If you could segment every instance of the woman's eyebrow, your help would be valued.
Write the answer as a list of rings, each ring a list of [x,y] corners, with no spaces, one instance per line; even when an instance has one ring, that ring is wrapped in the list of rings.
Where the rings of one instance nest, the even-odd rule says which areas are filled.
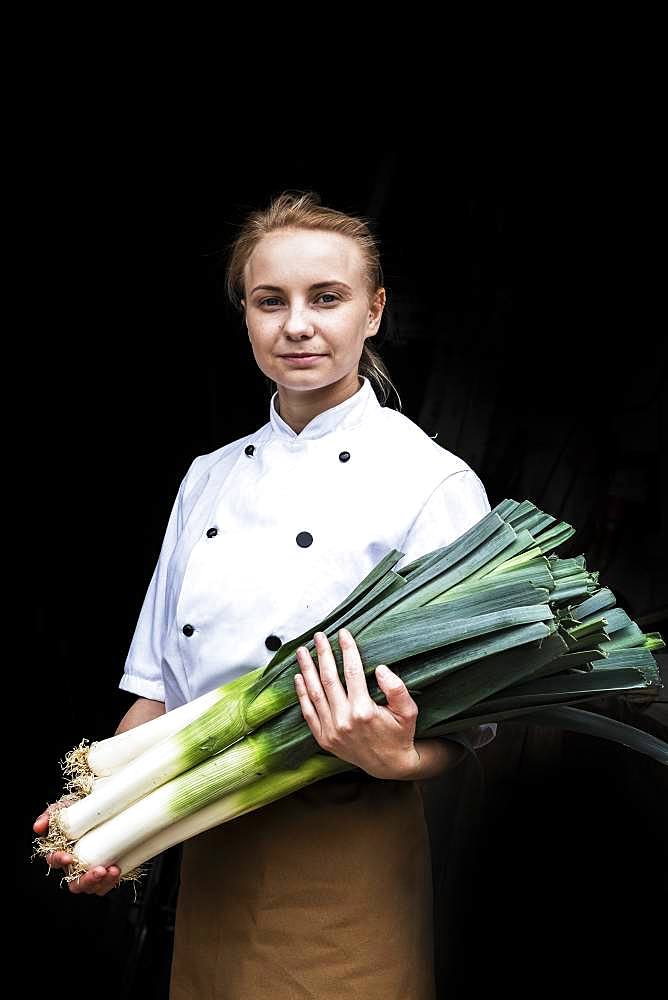
[[[310,286],[309,291],[312,290],[323,287],[339,286],[348,290],[349,292],[353,290],[344,282],[334,280],[329,281],[324,281],[316,283]],[[284,290],[280,286],[266,285],[259,285],[252,289],[251,295],[258,290],[268,290],[280,292]]]

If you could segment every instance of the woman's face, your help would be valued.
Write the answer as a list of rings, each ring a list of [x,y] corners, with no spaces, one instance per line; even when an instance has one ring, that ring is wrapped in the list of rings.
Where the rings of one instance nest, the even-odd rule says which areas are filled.
[[[385,289],[378,289],[373,304],[369,304],[359,248],[352,238],[337,233],[309,230],[281,230],[263,237],[249,259],[244,272],[245,297],[241,300],[255,360],[262,372],[279,386],[296,391],[320,389],[339,381],[357,370],[365,339],[377,333],[385,301]],[[296,364],[284,356],[297,353],[321,355],[313,362]]]

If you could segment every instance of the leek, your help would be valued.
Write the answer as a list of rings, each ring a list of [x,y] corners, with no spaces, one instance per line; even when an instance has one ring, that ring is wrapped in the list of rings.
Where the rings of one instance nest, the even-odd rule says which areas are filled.
[[[119,736],[72,751],[64,766],[80,799],[54,812],[46,836],[37,839],[37,855],[64,848],[76,858],[72,877],[94,865],[119,863],[125,878],[134,877],[134,869],[164,848],[290,793],[305,784],[354,766],[322,751],[303,718],[294,686],[297,646],[314,649],[314,631],[325,631],[345,687],[338,630],[345,626],[355,638],[367,676],[370,696],[381,703],[385,698],[375,682],[374,665],[384,662],[402,677],[419,707],[416,737],[444,736],[489,720],[554,717],[562,708],[602,695],[656,695],[662,686],[652,652],[666,647],[659,633],[644,634],[587,567],[584,556],[560,560],[552,551],[575,533],[572,527],[537,509],[530,501],[505,500],[453,543],[424,555],[398,570],[393,569],[404,553],[393,549],[323,621],[281,647],[267,666],[250,671],[192,702]],[[668,763],[668,744],[635,736],[630,746]],[[596,716],[596,734],[623,742],[624,723],[606,728]],[[560,724],[586,726],[590,714],[571,707]]]

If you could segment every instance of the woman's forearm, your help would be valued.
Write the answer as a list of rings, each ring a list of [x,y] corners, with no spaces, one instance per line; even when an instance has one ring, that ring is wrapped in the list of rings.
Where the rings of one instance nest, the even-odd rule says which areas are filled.
[[[161,715],[165,714],[165,703],[160,701],[139,697],[132,705],[120,722],[114,735],[117,735],[151,720]]]
[[[444,738],[416,739],[414,745],[420,757],[413,772],[409,775],[410,780],[424,780],[438,776],[457,764],[466,756],[466,748],[459,743]]]

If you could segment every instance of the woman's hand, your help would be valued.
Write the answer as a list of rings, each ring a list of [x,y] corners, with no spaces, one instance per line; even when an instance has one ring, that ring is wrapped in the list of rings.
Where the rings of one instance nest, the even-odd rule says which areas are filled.
[[[121,872],[119,866],[113,865],[108,867],[99,866],[93,867],[78,878],[67,883],[69,891],[74,894],[83,893],[103,896],[117,885]],[[52,805],[36,819],[33,825],[34,832],[39,836],[45,835],[48,830],[50,816],[59,809],[68,804],[66,799]],[[64,851],[54,851],[46,856],[45,860],[50,868],[61,868],[67,870],[69,866],[74,860],[72,855]],[[76,800],[77,796],[72,796],[72,801]]]
[[[386,779],[408,779],[415,771],[419,756],[414,744],[418,707],[400,677],[384,665],[376,666],[376,681],[387,698],[388,705],[379,705],[370,697],[361,657],[353,636],[347,629],[340,629],[338,635],[343,661],[347,692],[341,682],[332,650],[326,635],[318,631],[314,637],[318,659],[318,670],[314,665],[310,652],[303,646],[296,651],[300,670],[294,678],[302,713],[315,739],[322,748],[361,768],[374,777]]]

